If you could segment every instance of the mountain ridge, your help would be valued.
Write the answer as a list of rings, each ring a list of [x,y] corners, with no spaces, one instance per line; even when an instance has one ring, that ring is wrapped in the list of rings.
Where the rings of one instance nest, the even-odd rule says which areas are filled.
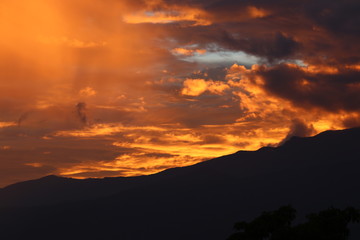
[[[124,183],[136,186],[138,184],[144,184],[144,182],[152,181],[159,176],[165,176],[171,174],[180,174],[177,172],[186,171],[188,169],[202,167],[211,164],[233,156],[234,157],[246,158],[250,154],[261,154],[284,150],[290,147],[295,146],[300,143],[306,144],[320,139],[338,137],[342,135],[360,134],[360,127],[356,128],[339,130],[328,130],[311,137],[301,137],[293,136],[281,146],[275,147],[263,147],[254,151],[245,151],[241,150],[235,153],[215,158],[189,166],[172,168],[154,174],[132,177],[112,177],[98,178],[76,179],[53,175],[46,176],[36,179],[15,183],[0,189],[0,206],[32,206],[46,204],[55,204],[63,202],[75,201],[103,197],[107,195],[111,195],[119,191],[127,188]],[[57,194],[53,192],[49,195],[52,199],[41,197],[42,200],[34,198],[31,202],[32,197],[28,195],[44,194],[45,192],[58,187],[64,191],[68,188],[75,188],[67,194],[65,193]],[[5,194],[14,195],[11,199],[6,200]],[[97,194],[88,190],[92,188],[100,192]],[[332,142],[326,139],[328,146]],[[27,203],[22,201],[19,199],[27,199]],[[21,197],[21,193],[28,193],[26,194]],[[14,192],[18,192],[17,200],[15,199],[17,194]],[[107,188],[104,186],[111,186]],[[85,189],[87,191],[80,191]]]
[[[249,220],[266,210],[273,210],[282,205],[292,204],[299,212],[300,220],[308,213],[325,209],[331,206],[341,208],[349,206],[360,208],[360,174],[360,127],[337,131],[330,131],[308,138],[291,138],[287,143],[275,148],[262,148],[256,151],[242,151],[186,167],[171,169],[153,175],[122,179],[116,184],[113,179],[105,179],[112,187],[111,193],[100,195],[90,198],[46,204],[41,204],[36,207],[25,207],[0,208],[0,230],[11,239],[23,239],[30,236],[34,239],[73,239],[127,239],[138,240],[147,239],[168,240],[224,239],[231,234],[233,223],[240,220]],[[356,227],[352,229],[352,239],[360,239],[360,228]],[[100,183],[96,180],[76,180],[76,182]],[[90,184],[87,188],[94,190],[94,185]],[[48,179],[59,180],[55,176]],[[99,189],[106,185],[98,184]],[[55,231],[59,236],[52,236]]]

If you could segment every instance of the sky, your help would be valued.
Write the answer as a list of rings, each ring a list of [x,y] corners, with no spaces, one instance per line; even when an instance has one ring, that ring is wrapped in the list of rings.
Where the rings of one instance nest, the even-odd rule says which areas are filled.
[[[52,174],[74,178],[129,176],[152,174],[168,168],[186,166],[241,150],[255,150],[264,146],[277,146],[293,136],[311,136],[326,130],[360,126],[360,2],[356,0],[301,0],[182,0],[36,0],[30,1],[2,0],[0,10],[0,186]]]

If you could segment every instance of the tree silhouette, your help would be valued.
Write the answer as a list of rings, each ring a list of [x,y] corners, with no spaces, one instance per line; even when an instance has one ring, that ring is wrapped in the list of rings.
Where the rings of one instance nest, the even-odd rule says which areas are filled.
[[[332,208],[314,214],[314,213],[307,216],[307,222],[294,226],[290,225],[296,216],[296,210],[292,207],[288,205],[279,208],[278,210],[270,212],[263,212],[261,215],[250,222],[238,222],[233,227],[238,231],[231,235],[227,240],[305,240],[344,240],[348,239],[349,234],[348,223],[360,222],[360,213],[357,209],[350,207],[343,210]]]

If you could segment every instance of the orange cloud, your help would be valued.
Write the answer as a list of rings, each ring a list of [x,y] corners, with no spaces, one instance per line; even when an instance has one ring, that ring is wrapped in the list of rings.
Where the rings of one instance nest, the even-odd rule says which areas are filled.
[[[258,8],[254,6],[249,6],[247,9],[249,14],[250,14],[251,17],[256,18],[260,18],[268,16],[270,14],[269,11],[263,10],[265,9]]]
[[[240,108],[244,110],[246,114],[237,120],[238,122],[249,121],[259,119],[266,125],[266,121],[272,122],[275,121],[279,121],[285,123],[298,116],[306,122],[313,125],[314,130],[313,134],[330,129],[340,129],[344,128],[343,120],[351,117],[357,115],[357,113],[343,111],[339,113],[337,112],[330,112],[320,109],[313,109],[310,111],[301,107],[294,105],[291,101],[278,96],[268,91],[264,77],[259,72],[261,68],[254,64],[250,70],[236,64],[229,68],[227,77],[229,85],[237,88],[237,90],[233,93],[238,96],[240,100]],[[289,64],[289,66],[302,69],[304,72],[314,73],[314,71],[324,73],[337,73],[334,69],[323,68],[314,66],[308,67],[301,67]],[[298,86],[304,91],[311,87],[311,83],[305,79],[301,79]]]
[[[161,10],[154,10],[150,9],[124,15],[123,18],[124,22],[133,24],[146,23],[163,24],[177,22],[190,22],[190,26],[203,26],[210,25],[211,21],[206,17],[206,12],[200,9],[195,8],[187,7],[167,6],[163,4]]]
[[[118,176],[118,175],[130,177],[131,176],[147,175],[156,173],[165,170],[174,166],[186,166],[194,164],[199,162],[199,158],[193,158],[189,156],[184,157],[178,156],[171,157],[167,155],[163,157],[159,156],[148,156],[144,153],[135,153],[137,154],[123,155],[119,157],[115,160],[111,162],[99,162],[93,165],[87,164],[83,166],[79,165],[71,168],[60,169],[60,174],[63,176],[78,178],[97,177],[101,177],[101,175],[97,176],[99,172],[105,174],[112,176]]]
[[[193,49],[179,48],[175,48],[171,51],[175,54],[183,55],[188,56],[195,56],[193,55],[197,54],[201,55],[206,53],[206,49]]]
[[[206,91],[208,91],[214,94],[222,94],[225,90],[229,89],[229,86],[222,82],[209,80],[207,82],[203,79],[187,79],[183,82],[184,87],[181,92],[183,95],[194,96],[198,96],[205,92]]]
[[[184,95],[195,96],[197,96],[201,94],[207,90],[208,86],[208,85],[204,79],[188,79],[184,81],[184,88],[183,88],[181,93]]]
[[[44,166],[40,163],[26,163],[25,165],[37,168]]]
[[[269,4],[265,1],[258,1],[256,6],[243,1],[215,1],[177,2],[161,0],[137,1],[85,1],[37,0],[31,1],[3,0],[0,9],[0,27],[2,34],[0,41],[0,185],[50,174],[60,174],[77,177],[125,176],[154,173],[171,167],[184,166],[240,150],[254,150],[266,145],[275,145],[293,134],[311,135],[321,131],[360,125],[359,106],[359,73],[357,25],[353,25],[356,14],[349,11],[346,20],[333,24],[332,18],[319,18],[315,13],[322,9],[313,9],[314,5],[288,1]],[[340,9],[352,9],[351,3],[342,6],[339,1],[330,6],[334,19],[345,19]]]
[[[0,122],[0,128],[11,127],[11,126],[15,126],[18,124],[15,122]]]
[[[96,95],[96,91],[92,88],[90,87],[86,87],[82,89],[79,92],[80,95],[83,96],[88,97]]]

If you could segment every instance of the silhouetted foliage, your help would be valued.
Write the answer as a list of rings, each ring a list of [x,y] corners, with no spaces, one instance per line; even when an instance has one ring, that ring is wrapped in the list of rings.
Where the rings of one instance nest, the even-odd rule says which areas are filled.
[[[305,240],[344,240],[348,239],[349,233],[348,224],[358,222],[360,221],[360,213],[357,209],[350,207],[343,210],[332,208],[317,213],[313,213],[307,216],[307,222],[294,226],[290,225],[296,216],[296,210],[290,206],[284,206],[275,211],[269,212],[263,212],[261,215],[250,222],[239,222],[234,225],[234,228],[238,231],[230,236],[227,240]]]

